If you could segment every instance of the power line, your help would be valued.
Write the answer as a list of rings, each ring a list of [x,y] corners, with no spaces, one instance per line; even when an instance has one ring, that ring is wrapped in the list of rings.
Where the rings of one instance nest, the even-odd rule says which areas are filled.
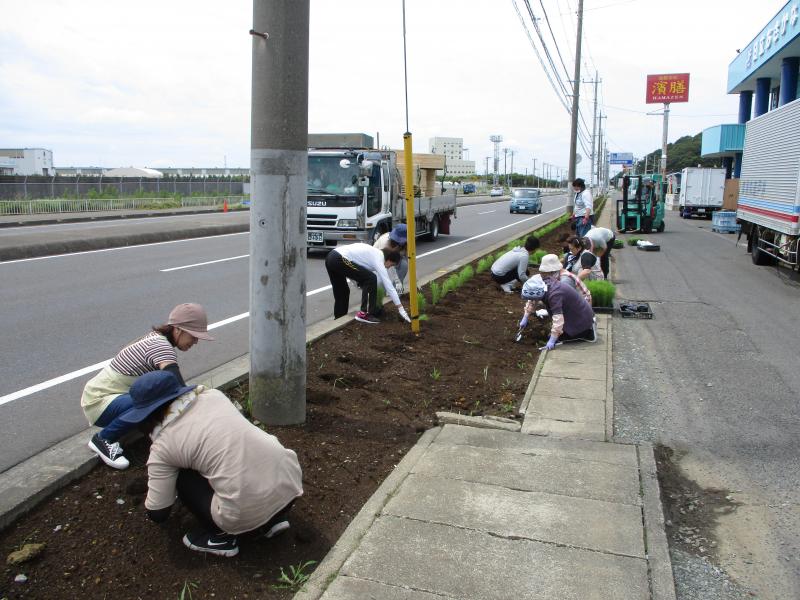
[[[538,25],[538,20],[535,16],[528,0],[523,0],[526,7],[534,29],[536,32],[553,73],[562,89],[563,94],[568,97],[570,96],[554,62],[540,29]],[[567,73],[567,81],[569,77]]]
[[[565,64],[559,48],[558,43],[553,32],[547,12],[544,5],[543,0],[539,0],[546,23],[549,31],[554,43],[560,61],[565,73],[567,74],[567,78],[569,77],[567,68]]]

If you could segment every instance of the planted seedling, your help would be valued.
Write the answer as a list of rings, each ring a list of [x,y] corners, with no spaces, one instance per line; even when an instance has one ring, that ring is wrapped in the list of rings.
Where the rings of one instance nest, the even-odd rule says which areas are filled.
[[[483,370],[483,374],[484,382],[486,383],[488,379],[488,374],[489,368],[488,364]]]
[[[197,589],[198,585],[193,582],[185,581],[182,590],[178,596],[178,600],[192,600],[192,589]]]
[[[295,566],[290,564],[288,574],[281,566],[280,571],[280,576],[278,579],[278,584],[273,584],[273,589],[289,589],[295,591],[308,581],[310,574],[305,571],[317,562],[312,560],[310,561],[302,562]]]
[[[627,240],[627,244],[630,246],[636,246],[637,242],[641,241],[641,238],[635,237],[629,237]]]
[[[437,281],[433,281],[430,283],[431,297],[431,302],[434,306],[438,304],[442,297],[442,287]]]
[[[430,375],[431,377],[434,381],[438,381],[439,380],[441,376],[441,372],[438,368],[434,366],[432,371]]]

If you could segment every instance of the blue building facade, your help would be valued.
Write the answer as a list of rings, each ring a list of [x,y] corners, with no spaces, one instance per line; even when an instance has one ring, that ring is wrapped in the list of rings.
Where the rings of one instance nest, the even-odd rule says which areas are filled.
[[[701,155],[705,157],[722,157],[730,176],[736,177],[740,174],[745,124],[750,120],[798,98],[798,71],[800,67],[800,0],[789,0],[736,57],[728,67],[727,93],[739,95],[738,123],[716,126],[703,130]]]

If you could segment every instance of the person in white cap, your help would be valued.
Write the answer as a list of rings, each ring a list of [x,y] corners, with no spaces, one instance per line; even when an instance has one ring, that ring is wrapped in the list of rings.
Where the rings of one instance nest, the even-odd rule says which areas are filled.
[[[152,371],[163,370],[172,372],[183,386],[184,381],[177,364],[176,350],[187,351],[200,340],[214,340],[207,332],[207,315],[202,306],[194,303],[184,303],[177,306],[170,312],[167,323],[153,328],[149,333],[125,346],[116,355],[101,371],[86,383],[81,399],[81,406],[89,424],[104,428],[93,436],[87,446],[109,466],[116,469],[125,469],[130,465],[119,443],[120,438],[135,428],[122,418],[132,407],[132,401],[128,391],[138,377]]]
[[[545,347],[548,351],[554,349],[559,341],[576,341],[580,340],[592,342],[596,341],[594,315],[592,309],[575,289],[561,282],[557,270],[530,278],[523,287],[521,295],[526,301],[525,312],[520,323],[520,328],[527,326],[529,314],[534,311],[536,301],[541,301],[552,318],[551,332]],[[557,257],[553,255],[546,255],[542,261],[549,256]]]
[[[408,270],[408,260],[406,251],[407,247],[407,228],[406,224],[401,223],[396,225],[390,232],[387,232],[378,237],[373,246],[379,250],[388,250],[400,253],[401,259],[399,263],[387,269],[395,285],[395,288],[399,294],[402,294],[404,289],[404,283]]]
[[[591,293],[584,283],[574,274],[565,269],[555,254],[547,254],[541,260],[539,271],[543,277],[557,277],[561,282],[570,286],[581,294],[590,307],[592,304],[592,298]]]

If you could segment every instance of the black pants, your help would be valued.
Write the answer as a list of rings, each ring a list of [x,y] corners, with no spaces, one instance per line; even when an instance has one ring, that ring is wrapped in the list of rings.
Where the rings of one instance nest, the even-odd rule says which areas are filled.
[[[377,278],[374,272],[360,266],[341,256],[337,251],[333,250],[327,255],[325,263],[332,287],[334,298],[334,320],[348,313],[350,290],[347,282],[348,278],[354,280],[362,290],[361,310],[370,314],[375,315],[377,311]]]
[[[601,269],[607,280],[610,269],[610,255],[616,239],[614,235],[607,245],[606,251],[600,258],[600,263]]]
[[[500,285],[514,281],[519,280],[518,269],[515,267],[506,273],[501,275],[497,275],[491,272],[491,276],[494,281]],[[526,274],[529,274],[529,269],[526,269]]]
[[[213,520],[211,512],[211,504],[214,491],[208,480],[195,470],[180,469],[176,485],[179,499],[196,518],[210,531],[219,532],[220,530]],[[265,533],[275,524],[284,520],[295,500],[292,500],[266,523],[250,533]]]

